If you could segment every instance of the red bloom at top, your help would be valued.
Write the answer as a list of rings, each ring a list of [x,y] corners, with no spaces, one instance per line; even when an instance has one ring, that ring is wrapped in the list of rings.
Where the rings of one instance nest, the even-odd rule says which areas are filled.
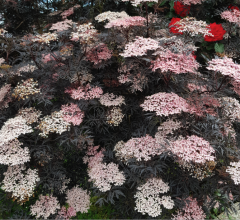
[[[175,23],[181,20],[181,18],[172,18],[171,22],[169,24],[170,31],[171,33],[184,34],[182,32],[178,32],[180,31],[175,28],[181,26],[177,24],[175,25],[174,26]],[[171,26],[173,27],[170,27]]]
[[[216,24],[215,22],[211,24],[207,27],[211,29],[210,30],[209,32],[215,36],[210,36],[206,35],[204,39],[204,40],[209,42],[223,40],[223,37],[226,32],[223,28],[221,24]]]
[[[235,9],[239,11],[239,8],[236,6],[232,6],[232,5],[231,3],[228,7],[228,9],[232,10]]]
[[[189,5],[185,5],[178,1],[176,2],[174,2],[174,7],[173,7],[176,13],[177,14],[182,17],[185,17],[189,12],[191,6]]]

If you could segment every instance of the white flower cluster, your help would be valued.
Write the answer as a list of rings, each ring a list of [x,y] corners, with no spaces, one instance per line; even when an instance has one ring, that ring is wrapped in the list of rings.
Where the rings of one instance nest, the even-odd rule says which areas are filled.
[[[149,179],[146,183],[141,186],[137,187],[138,191],[134,196],[135,199],[136,197],[136,205],[135,210],[136,210],[144,215],[147,214],[152,217],[156,217],[160,215],[161,215],[162,211],[161,206],[162,205],[167,209],[172,209],[174,206],[174,202],[171,198],[170,196],[164,196],[160,197],[160,194],[165,193],[169,191],[169,187],[168,184],[164,183],[161,178],[151,178],[153,179]]]
[[[87,24],[79,25],[77,28],[77,32],[72,32],[71,35],[71,40],[79,40],[80,37],[83,41],[91,40],[89,39],[94,39],[94,37],[97,33],[97,31],[93,25],[91,24],[93,23],[85,23]]]
[[[123,96],[119,96],[115,95],[112,93],[106,93],[100,97],[100,100],[99,100],[102,105],[107,106],[122,106],[120,105],[125,104],[125,98]]]
[[[237,99],[230,97],[223,97],[218,99],[221,104],[223,108],[223,113],[225,117],[229,118],[232,122],[240,120],[240,104]]]
[[[17,86],[16,86],[12,95],[13,97],[18,98],[18,100],[22,99],[25,100],[29,95],[33,95],[39,93],[40,93],[40,89],[37,89],[36,86],[38,86],[38,82],[33,82],[35,81],[31,78],[24,81],[22,79],[22,81],[20,84],[19,81]]]
[[[228,172],[231,176],[232,179],[236,185],[239,185],[240,183],[240,161],[238,162],[230,162],[230,166],[227,167],[226,172]]]
[[[51,214],[55,214],[58,208],[59,209],[60,209],[60,205],[56,197],[53,197],[51,194],[50,196],[46,195],[46,196],[41,195],[40,194],[39,199],[34,205],[31,205],[31,215],[35,215],[37,217],[35,218],[40,218],[41,216],[45,219],[49,219],[48,218]]]
[[[181,32],[186,32],[190,34],[191,36],[195,36],[201,34],[205,37],[206,35],[209,36],[214,36],[213,34],[209,32],[209,28],[207,28],[208,24],[204,21],[200,20],[201,21],[197,21],[196,18],[192,17],[186,17],[175,23],[174,25],[176,25],[176,29],[180,31]],[[181,26],[178,26],[179,25]]]
[[[29,107],[31,108],[20,109],[18,113],[18,116],[22,116],[26,121],[27,124],[31,124],[38,121],[39,116],[40,118],[41,113],[42,112],[37,110],[33,107]]]
[[[43,33],[45,34],[39,35],[34,36],[31,40],[32,42],[45,43],[50,44],[50,41],[57,40],[58,40],[58,35],[55,33]]]
[[[158,0],[131,0],[130,1],[132,5],[137,7],[137,5],[138,5],[145,2],[154,2],[158,3]],[[121,0],[124,2],[129,1],[129,0]]]
[[[129,17],[130,17],[125,11],[119,12],[114,12],[108,11],[103,13],[102,13],[95,17],[95,21],[96,19],[98,22],[107,21],[105,20],[112,21],[118,19]]]
[[[30,153],[28,148],[26,146],[23,150],[21,147],[22,143],[19,142],[18,139],[15,139],[3,144],[0,143],[0,164],[11,165],[11,166],[20,164],[24,164],[25,162],[30,161]]]
[[[90,194],[86,191],[88,190],[83,190],[83,189],[76,186],[71,189],[72,190],[67,190],[66,195],[66,201],[70,207],[73,207],[76,212],[87,213],[89,208],[90,208]]]
[[[26,120],[21,116],[17,116],[17,117],[9,119],[7,122],[5,122],[0,131],[0,145],[5,143],[16,138],[22,134],[34,132],[30,126],[28,126]]]
[[[48,115],[43,118],[42,119],[40,123],[36,128],[40,129],[43,132],[39,134],[39,135],[43,137],[47,137],[47,135],[51,132],[55,132],[59,134],[61,134],[64,132],[69,130],[71,124],[65,121],[64,122],[63,115],[63,111],[58,111],[60,112],[54,111],[50,116]]]
[[[26,169],[25,165],[21,164],[22,165],[9,166],[7,172],[4,173],[5,177],[2,183],[3,183],[2,189],[6,191],[7,192],[12,192],[12,197],[18,197],[21,203],[26,197],[31,197],[34,191],[36,184],[40,179],[39,177],[38,179],[38,174],[36,168],[35,170],[29,169],[26,172],[25,169]]]
[[[122,112],[121,108],[117,107],[113,107],[112,111],[111,109],[108,115],[107,116],[107,123],[114,126],[118,126],[121,123],[124,116],[124,114],[122,114]]]

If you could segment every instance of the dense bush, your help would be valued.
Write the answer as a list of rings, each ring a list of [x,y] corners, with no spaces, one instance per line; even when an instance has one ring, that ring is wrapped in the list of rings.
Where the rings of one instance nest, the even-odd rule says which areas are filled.
[[[0,162],[1,198],[2,217],[21,218],[126,218],[200,219],[213,217],[239,201],[239,163],[240,81],[239,46],[240,2],[216,0],[146,0],[92,1],[86,6],[87,1],[61,2],[53,1],[47,6],[39,6],[30,1],[5,0],[0,8],[4,19],[0,33]],[[17,19],[24,19],[25,25],[16,24]]]

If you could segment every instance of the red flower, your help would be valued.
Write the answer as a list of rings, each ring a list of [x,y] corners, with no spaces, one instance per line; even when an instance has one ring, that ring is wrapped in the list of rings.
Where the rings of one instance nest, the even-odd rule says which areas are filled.
[[[181,20],[181,18],[172,18],[171,22],[169,24],[170,32],[172,33],[183,34],[183,33],[178,31],[176,28],[177,27],[181,26],[177,24],[175,25],[174,26],[175,23]],[[171,26],[173,27],[170,27]]]
[[[192,52],[192,54],[194,58],[195,60],[197,56],[195,54],[193,50]]]
[[[222,40],[223,38],[223,36],[226,32],[223,28],[221,24],[211,23],[213,24],[211,24],[207,27],[211,29],[210,30],[209,32],[215,36],[208,36],[206,35],[204,39],[204,40],[209,42]]]
[[[239,8],[236,6],[232,6],[232,5],[231,3],[228,7],[228,10],[229,8],[232,12],[233,10],[234,9],[235,9],[239,11]]]
[[[178,1],[176,2],[174,2],[174,7],[173,7],[175,10],[176,14],[180,15],[181,17],[185,17],[189,12],[191,6],[189,5],[185,5]]]

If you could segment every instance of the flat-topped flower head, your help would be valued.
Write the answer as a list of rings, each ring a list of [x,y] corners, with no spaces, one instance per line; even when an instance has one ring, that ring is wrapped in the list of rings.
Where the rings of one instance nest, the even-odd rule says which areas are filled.
[[[188,112],[188,105],[186,101],[186,100],[174,93],[167,93],[163,92],[162,94],[161,92],[150,96],[147,96],[143,104],[139,105],[143,108],[144,111],[155,111],[157,116],[167,116],[169,115],[181,113],[182,111],[187,112]]]

